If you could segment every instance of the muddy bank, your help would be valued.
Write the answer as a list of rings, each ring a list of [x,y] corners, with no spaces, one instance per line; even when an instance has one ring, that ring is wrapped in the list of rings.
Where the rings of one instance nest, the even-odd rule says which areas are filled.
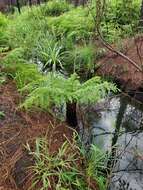
[[[112,79],[121,86],[121,88],[127,91],[134,90],[140,90],[141,88],[143,92],[143,72],[138,71],[132,64],[125,60],[121,57],[114,53],[110,51],[107,51],[107,54],[98,62],[99,66],[97,73],[98,74],[104,77]],[[118,49],[131,59],[137,63],[140,67],[143,67],[143,36],[139,36],[134,39],[127,39],[120,42],[115,48]]]
[[[37,137],[44,137],[47,133],[47,141],[50,142],[50,151],[54,152],[62,145],[65,140],[65,135],[68,139],[72,139],[72,130],[68,128],[66,124],[59,121],[55,119],[50,115],[46,113],[39,110],[33,112],[27,113],[25,111],[21,111],[17,109],[19,104],[22,100],[18,92],[17,92],[15,83],[12,81],[7,81],[4,85],[0,86],[0,112],[4,114],[0,114],[0,177],[0,190],[24,190],[28,189],[31,184],[31,180],[29,174],[29,166],[33,165],[33,161],[28,154],[24,146],[27,142],[32,145]]]

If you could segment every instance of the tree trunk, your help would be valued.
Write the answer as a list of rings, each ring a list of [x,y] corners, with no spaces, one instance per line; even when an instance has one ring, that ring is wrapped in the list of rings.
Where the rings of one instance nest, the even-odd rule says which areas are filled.
[[[77,106],[76,102],[70,103],[68,102],[66,105],[66,122],[72,127],[76,128],[78,123],[77,121],[77,117],[76,106]]]
[[[40,4],[40,0],[37,0],[37,4],[41,5]]]
[[[126,111],[127,106],[127,102],[125,98],[121,98],[120,101],[120,106],[116,121],[115,132],[113,137],[112,140],[111,156],[110,157],[107,164],[109,170],[108,172],[112,171],[112,169],[116,161],[115,157],[116,153],[116,144],[118,140],[118,138],[120,134],[120,132],[122,121],[124,117],[124,115]]]
[[[124,115],[126,111],[127,106],[127,102],[125,98],[124,97],[120,99],[120,106],[119,111],[117,117],[116,123],[116,127],[114,136],[112,140],[112,147],[114,147],[117,142],[118,138],[120,134],[119,135],[120,131],[120,130],[123,118],[124,118]]]
[[[10,8],[8,8],[11,13],[14,13],[14,9],[13,2],[14,1],[10,0],[8,4],[8,7]]]
[[[12,6],[13,4],[12,0],[10,0],[10,1],[9,5]]]
[[[74,3],[74,4],[76,8],[79,4],[79,0],[75,0]]]
[[[17,8],[18,8],[18,12],[21,13],[20,5],[19,0],[16,0]]]
[[[32,1],[30,0],[29,1],[29,5],[31,8],[32,4]]]

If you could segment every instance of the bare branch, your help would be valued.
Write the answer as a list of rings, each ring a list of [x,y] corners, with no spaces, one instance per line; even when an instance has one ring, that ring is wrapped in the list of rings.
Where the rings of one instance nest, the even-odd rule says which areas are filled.
[[[104,6],[106,2],[104,1],[106,0],[96,0],[96,15],[93,15],[92,11],[89,6],[88,6],[90,13],[94,20],[96,28],[97,35],[101,43],[109,50],[115,53],[121,57],[125,60],[127,61],[135,67],[138,71],[143,72],[142,66],[141,68],[137,63],[121,52],[112,47],[104,38],[101,33],[100,29],[101,23],[102,18],[103,18],[105,6]]]

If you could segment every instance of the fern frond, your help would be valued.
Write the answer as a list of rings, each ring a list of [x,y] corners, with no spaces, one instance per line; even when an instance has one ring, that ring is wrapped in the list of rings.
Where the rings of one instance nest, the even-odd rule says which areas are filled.
[[[25,90],[29,92],[29,94],[26,100],[26,101],[21,105],[27,109],[32,107],[33,106],[42,107],[40,108],[46,109],[50,108],[55,105],[60,106],[68,102],[92,103],[99,101],[99,100],[107,95],[110,91],[114,91],[115,92],[117,88],[111,83],[104,81],[104,82],[99,78],[101,77],[95,77],[82,84],[79,82],[78,77],[76,74],[71,75],[71,77],[67,79],[61,75],[50,73],[46,76],[43,76],[39,79],[30,83],[23,88],[22,91],[26,91]]]

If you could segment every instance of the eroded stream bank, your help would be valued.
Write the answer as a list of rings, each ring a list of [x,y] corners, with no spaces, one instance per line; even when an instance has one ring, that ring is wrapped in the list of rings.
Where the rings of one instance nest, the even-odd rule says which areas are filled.
[[[143,137],[143,103],[135,99],[125,95],[121,94],[122,95],[112,97],[104,101],[89,108],[89,107],[84,108],[83,112],[85,117],[84,121],[81,119],[79,123],[81,127],[83,122],[85,126],[81,128],[81,135],[86,145],[93,143],[106,152],[110,151],[113,159],[110,164],[111,170],[111,178],[109,179],[110,183],[108,190],[143,190],[143,145],[142,141]]]

